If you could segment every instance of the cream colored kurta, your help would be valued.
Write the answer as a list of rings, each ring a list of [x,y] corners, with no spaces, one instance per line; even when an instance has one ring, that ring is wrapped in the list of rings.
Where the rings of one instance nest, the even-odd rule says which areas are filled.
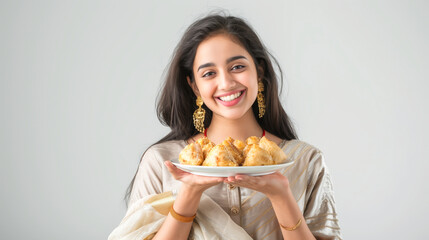
[[[340,232],[330,176],[322,154],[318,149],[302,141],[296,140],[284,141],[279,145],[293,163],[292,165],[280,171],[288,178],[292,192],[303,214],[307,224],[316,238],[331,239],[341,239]],[[264,194],[249,189],[232,186],[222,183],[205,191],[205,194],[220,206],[230,216],[232,220],[240,226],[254,239],[283,239],[274,211],[270,202]],[[138,200],[146,196],[170,191],[177,192],[180,188],[181,182],[174,179],[162,162],[170,160],[177,159],[180,151],[188,144],[182,140],[164,142],[150,147],[144,155],[140,164],[131,194],[129,206]]]

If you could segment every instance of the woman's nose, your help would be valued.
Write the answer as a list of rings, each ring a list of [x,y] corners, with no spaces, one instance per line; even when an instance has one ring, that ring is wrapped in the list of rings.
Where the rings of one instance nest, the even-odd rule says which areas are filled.
[[[219,73],[218,82],[218,87],[219,89],[228,90],[233,88],[236,86],[236,82],[233,77],[229,72],[221,72]]]

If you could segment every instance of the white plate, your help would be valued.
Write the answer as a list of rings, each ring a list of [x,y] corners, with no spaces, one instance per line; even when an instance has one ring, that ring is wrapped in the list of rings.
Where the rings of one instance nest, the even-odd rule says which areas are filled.
[[[255,176],[265,175],[273,173],[278,170],[285,168],[291,165],[294,162],[283,163],[283,164],[260,166],[250,166],[228,167],[216,167],[202,166],[186,165],[180,164],[178,160],[176,159],[171,161],[175,166],[184,171],[189,172],[196,175],[208,176],[219,177],[223,177],[234,176],[238,174],[242,174],[246,175]]]

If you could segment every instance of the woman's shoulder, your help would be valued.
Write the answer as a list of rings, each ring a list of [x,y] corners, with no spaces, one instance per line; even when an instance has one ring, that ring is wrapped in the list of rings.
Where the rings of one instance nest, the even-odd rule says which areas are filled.
[[[187,144],[185,140],[170,140],[164,142],[155,144],[148,148],[150,149],[147,150],[156,151],[162,151],[176,149],[183,149]]]
[[[285,153],[291,160],[297,160],[303,158],[310,159],[318,156],[322,157],[322,153],[320,149],[304,141],[296,139],[291,139],[293,140],[283,140],[283,142],[279,145],[281,148]]]
[[[288,140],[284,139],[280,145],[281,148],[286,150],[291,148],[299,146],[299,147],[304,148],[310,148],[315,150],[320,151],[317,147],[305,141],[297,139]]]
[[[145,154],[149,157],[155,157],[156,159],[164,161],[169,160],[178,159],[179,154],[182,149],[187,145],[186,141],[182,140],[169,140],[171,141],[167,141],[160,143],[158,143],[153,145],[148,148]]]

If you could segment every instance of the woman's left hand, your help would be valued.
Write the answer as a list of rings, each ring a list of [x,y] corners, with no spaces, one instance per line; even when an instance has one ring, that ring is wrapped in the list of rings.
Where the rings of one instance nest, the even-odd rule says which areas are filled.
[[[237,186],[251,189],[260,192],[264,194],[269,198],[279,196],[283,196],[289,193],[289,182],[287,177],[278,172],[262,176],[254,176],[242,175],[230,176],[223,182]]]

